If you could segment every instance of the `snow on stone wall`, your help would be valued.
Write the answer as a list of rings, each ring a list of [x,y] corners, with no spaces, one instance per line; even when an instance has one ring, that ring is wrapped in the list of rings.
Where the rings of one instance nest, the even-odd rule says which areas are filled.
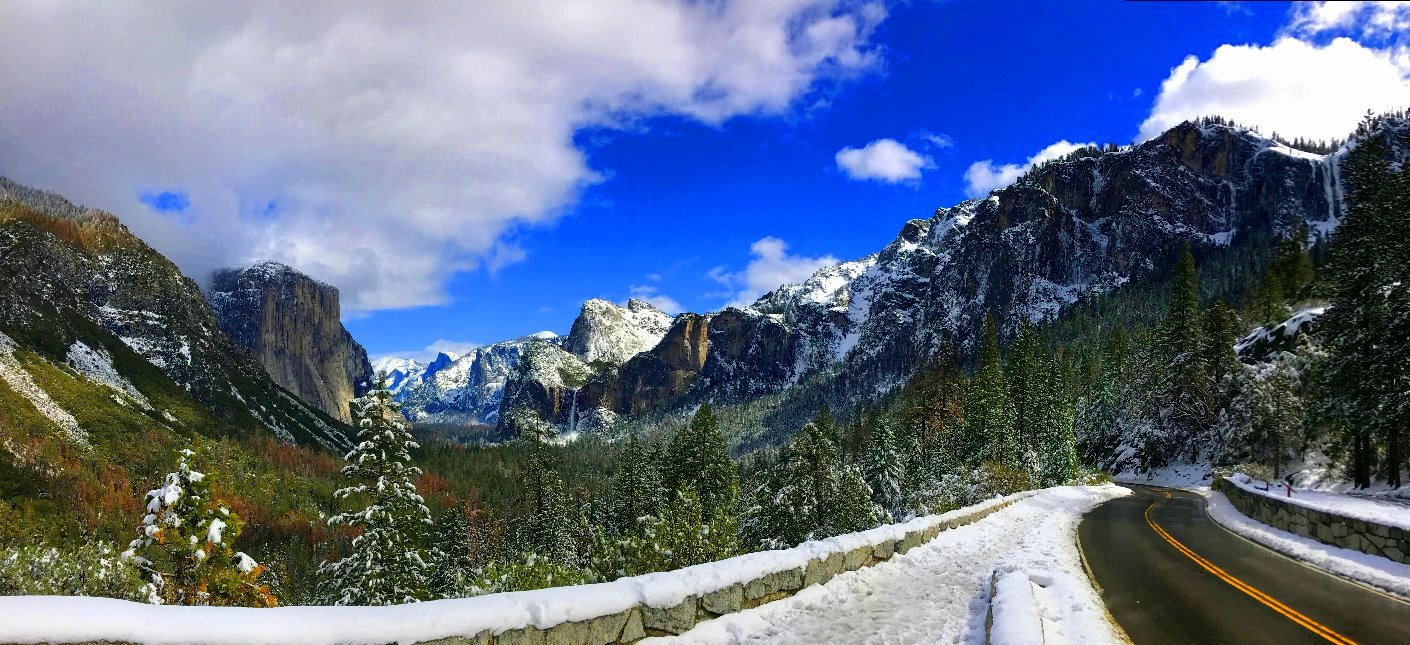
[[[1215,481],[1215,488],[1223,492],[1237,510],[1250,518],[1283,531],[1333,546],[1387,558],[1397,563],[1410,564],[1410,530],[1361,518],[1357,518],[1314,508],[1258,490],[1245,482],[1226,478]]]
[[[928,542],[945,529],[971,524],[1033,493],[1020,493],[951,512],[802,544],[790,549],[754,553],[677,570],[620,579],[612,582],[382,607],[285,607],[268,609],[156,606],[104,598],[44,596],[0,597],[0,615],[32,617],[23,621],[0,621],[0,642],[25,643],[127,642],[154,645],[185,643],[211,645],[262,643],[314,644],[429,643],[448,645],[562,642],[606,644],[633,642],[650,636],[680,634],[693,628],[698,622],[788,597],[811,585],[822,584],[842,573],[867,567]]]

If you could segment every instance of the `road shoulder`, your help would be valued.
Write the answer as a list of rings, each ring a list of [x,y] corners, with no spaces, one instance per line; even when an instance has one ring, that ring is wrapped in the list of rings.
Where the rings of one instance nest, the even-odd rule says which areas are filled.
[[[1185,488],[1205,498],[1206,513],[1215,524],[1235,535],[1308,567],[1406,603],[1410,603],[1410,566],[1394,562],[1385,558],[1328,545],[1283,531],[1256,521],[1240,513],[1222,493],[1205,488]]]

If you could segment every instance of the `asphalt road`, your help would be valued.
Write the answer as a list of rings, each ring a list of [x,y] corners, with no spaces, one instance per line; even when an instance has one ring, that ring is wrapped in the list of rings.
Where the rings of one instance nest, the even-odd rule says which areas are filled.
[[[1367,643],[1410,644],[1410,604],[1311,568],[1234,535],[1213,522],[1205,513],[1203,499],[1191,493],[1130,485],[1135,494],[1104,503],[1085,516],[1079,528],[1079,544],[1110,613],[1135,643]]]

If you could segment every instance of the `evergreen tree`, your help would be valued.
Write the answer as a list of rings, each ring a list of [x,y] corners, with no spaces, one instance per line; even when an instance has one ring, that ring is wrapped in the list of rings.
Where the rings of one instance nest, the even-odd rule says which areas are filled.
[[[258,581],[264,569],[245,553],[234,550],[232,545],[243,529],[242,519],[212,494],[211,485],[216,476],[194,471],[188,461],[195,453],[188,448],[178,451],[177,470],[167,475],[162,487],[148,492],[146,514],[138,529],[138,536],[120,558],[135,563],[156,588],[161,602],[185,605],[218,605],[268,607],[276,605],[276,600],[267,587]]]
[[[1294,356],[1283,351],[1251,385],[1251,407],[1254,434],[1258,445],[1263,446],[1264,461],[1272,467],[1275,479],[1282,476],[1282,465],[1288,454],[1302,437],[1304,411],[1301,398],[1298,394],[1298,371],[1292,364]]]
[[[1126,408],[1125,390],[1127,381],[1127,368],[1131,358],[1131,343],[1122,326],[1117,326],[1103,344],[1095,379],[1078,401],[1076,423],[1079,452],[1087,464],[1106,468],[1109,456],[1114,454],[1120,441],[1119,429],[1122,415]]]
[[[785,548],[807,541],[871,528],[881,523],[880,509],[873,505],[870,492],[855,468],[844,464],[834,439],[828,431],[813,422],[804,427],[782,454],[782,458],[759,478],[757,486],[751,490],[742,523],[742,531],[748,543],[764,549]]]
[[[736,467],[729,457],[725,441],[709,403],[700,406],[689,425],[677,432],[670,445],[668,456],[667,485],[671,491],[680,492],[690,488],[695,490],[707,517],[712,517],[718,513],[733,513],[738,493],[738,480]]]
[[[575,538],[577,519],[570,505],[569,496],[558,470],[557,462],[550,446],[537,440],[524,477],[524,496],[527,513],[516,521],[512,551],[526,557],[530,555],[554,565],[572,567],[578,564],[578,544]]]
[[[1340,173],[1346,190],[1346,213],[1331,239],[1326,275],[1330,284],[1330,305],[1319,322],[1327,354],[1319,370],[1323,380],[1322,413],[1341,428],[1352,457],[1352,472],[1356,487],[1369,487],[1376,456],[1375,441],[1379,437],[1387,447],[1386,474],[1389,481],[1400,484],[1400,442],[1404,417],[1396,412],[1405,408],[1406,390],[1395,360],[1385,361],[1387,347],[1399,347],[1391,328],[1398,297],[1410,259],[1405,235],[1391,232],[1410,230],[1410,190],[1405,173],[1392,169],[1378,120],[1368,115],[1355,132],[1356,145],[1343,160]]]
[[[620,458],[619,467],[612,489],[614,524],[617,532],[627,532],[635,528],[642,518],[659,515],[664,493],[661,476],[649,453],[642,446],[634,434],[629,437]]]
[[[717,513],[707,519],[700,500],[693,488],[687,487],[677,493],[658,517],[646,517],[636,530],[622,536],[609,536],[601,531],[597,533],[591,568],[598,576],[611,579],[677,569],[733,557],[739,550],[737,521],[732,514]]]
[[[863,474],[872,494],[872,500],[888,514],[892,521],[899,521],[905,517],[908,506],[904,485],[907,478],[905,467],[906,459],[902,446],[889,419],[879,416],[873,423],[871,441],[863,462]]]
[[[1016,443],[1020,463],[1026,466],[1036,465],[1049,428],[1045,427],[1053,413],[1050,407],[1056,403],[1052,399],[1056,392],[1052,391],[1053,380],[1057,375],[1049,371],[1052,366],[1044,360],[1045,353],[1034,327],[1025,320],[1020,326],[1018,335],[1010,349],[1005,371],[1010,400],[1013,408],[1013,436]]]
[[[409,425],[401,415],[399,404],[393,402],[383,373],[372,391],[351,403],[358,430],[356,446],[346,455],[342,475],[354,483],[335,492],[337,499],[366,501],[365,507],[330,517],[328,524],[362,530],[352,541],[352,552],[336,562],[325,563],[322,569],[324,598],[335,605],[383,605],[418,601],[426,597],[429,567],[422,543],[426,528],[431,524],[431,516],[413,481],[422,471],[411,463],[410,450],[419,447],[409,433]]]
[[[1165,357],[1164,381],[1161,394],[1159,417],[1172,445],[1181,448],[1190,446],[1199,431],[1208,427],[1212,419],[1209,369],[1205,359],[1205,331],[1199,304],[1198,276],[1189,243],[1183,247],[1176,265],[1169,309],[1161,327],[1161,339]]]
[[[432,530],[432,543],[435,548],[435,555],[428,583],[431,595],[436,598],[453,598],[465,596],[468,589],[476,579],[477,571],[475,552],[468,516],[464,508],[454,506],[445,510],[437,520]]]
[[[1075,432],[1075,409],[1057,357],[1053,355],[1038,356],[1035,363],[1040,371],[1051,375],[1045,380],[1032,383],[1034,448],[1033,453],[1037,468],[1033,478],[1043,487],[1060,485],[1075,477],[1078,471]]]
[[[966,462],[993,461],[1009,468],[1022,468],[1021,457],[1013,435],[1014,413],[1002,365],[996,324],[991,314],[986,316],[983,335],[980,346],[978,367],[964,404],[965,417],[963,455]]]

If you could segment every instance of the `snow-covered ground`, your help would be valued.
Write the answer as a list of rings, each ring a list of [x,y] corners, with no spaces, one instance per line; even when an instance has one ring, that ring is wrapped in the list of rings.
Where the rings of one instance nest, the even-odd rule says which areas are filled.
[[[1274,483],[1271,487],[1265,482],[1249,480],[1245,477],[1235,476],[1230,481],[1244,490],[1261,495],[1275,497],[1282,501],[1300,506],[1385,525],[1410,530],[1410,507],[1395,502],[1329,492],[1295,489],[1288,496],[1282,484]]]
[[[1081,510],[1125,491],[1112,485],[1017,494],[946,513],[806,543],[790,549],[754,553],[677,570],[620,579],[612,582],[382,607],[281,607],[269,609],[157,606],[104,598],[49,596],[0,596],[0,616],[25,616],[26,620],[0,620],[0,643],[115,641],[152,645],[202,643],[211,645],[271,643],[300,644],[414,643],[491,630],[497,633],[531,625],[544,629],[569,621],[582,621],[621,612],[639,604],[670,608],[685,599],[786,570],[803,568],[811,560],[903,538],[910,533],[1010,501],[1024,508],[1019,521],[1001,511],[978,523],[991,528],[974,533],[969,526],[940,532],[940,543],[953,532],[968,535],[991,548],[976,551],[988,559],[975,570],[986,577],[1019,525],[1042,524],[1045,516],[1068,519],[1056,532],[1033,531],[1026,558],[1013,556],[1003,560],[1013,571],[1033,571],[1036,579],[1061,581],[1051,590],[1068,607],[1067,596],[1075,594],[1084,608],[1101,608],[1076,563],[1074,530]],[[1041,555],[1042,540],[1059,536],[1058,557],[1065,569],[1052,578]],[[966,549],[935,554],[932,559],[968,558]],[[969,619],[967,605],[959,605],[955,619],[961,623]],[[1075,570],[1080,587],[1071,582],[1068,569]],[[943,579],[929,581],[936,586],[951,584]],[[968,594],[983,593],[978,583]],[[1085,631],[1085,622],[1079,621],[1071,624]],[[925,550],[919,547],[902,557]]]
[[[1213,467],[1204,463],[1179,464],[1143,473],[1127,472],[1113,474],[1113,480],[1119,483],[1129,483],[1187,489],[1210,485]]]
[[[1332,546],[1280,530],[1254,520],[1240,513],[1222,493],[1205,490],[1204,494],[1208,496],[1208,513],[1215,521],[1227,529],[1252,541],[1332,573],[1410,598],[1410,565],[1399,564],[1383,557]]]
[[[984,643],[991,579],[1002,580],[995,622],[999,634],[1031,634],[1033,612],[1040,616],[1044,643],[1120,643],[1121,639],[1109,623],[1101,600],[1085,575],[1075,536],[1082,514],[1103,501],[1130,494],[1124,487],[1108,486],[1047,488],[974,524],[942,532],[935,540],[869,568],[839,575],[825,584],[808,587],[792,597],[702,623],[679,637],[651,640],[660,643],[784,642],[791,643],[933,642]],[[1030,603],[1022,593],[1025,582],[1033,595]]]

